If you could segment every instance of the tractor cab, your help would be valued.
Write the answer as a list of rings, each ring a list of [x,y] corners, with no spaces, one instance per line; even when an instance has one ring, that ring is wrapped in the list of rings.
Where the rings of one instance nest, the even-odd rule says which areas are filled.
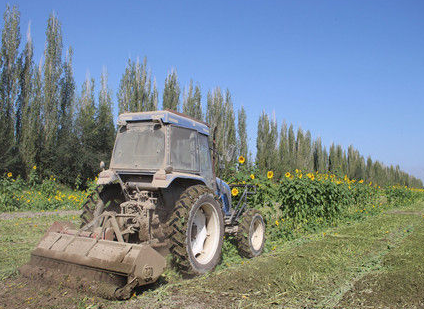
[[[120,114],[118,121],[119,126],[110,165],[110,170],[119,174],[136,174],[157,175],[153,178],[167,177],[162,185],[166,186],[176,178],[185,178],[192,177],[212,188],[216,188],[208,139],[209,133],[209,128],[206,124],[171,111],[155,111],[153,112],[131,113]]]

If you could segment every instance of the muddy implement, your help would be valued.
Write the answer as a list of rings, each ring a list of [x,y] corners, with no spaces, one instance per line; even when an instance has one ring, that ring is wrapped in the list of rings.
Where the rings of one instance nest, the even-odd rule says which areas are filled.
[[[66,226],[56,223],[46,234],[32,253],[30,262],[19,269],[21,273],[28,277],[59,283],[75,288],[82,288],[109,299],[125,299],[131,296],[131,292],[135,287],[155,282],[162,273],[166,265],[164,257],[152,245],[127,243],[102,239],[99,234],[73,230]]]

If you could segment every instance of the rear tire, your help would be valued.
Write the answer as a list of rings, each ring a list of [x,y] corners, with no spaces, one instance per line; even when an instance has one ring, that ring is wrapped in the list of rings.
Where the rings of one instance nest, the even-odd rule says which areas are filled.
[[[221,205],[211,190],[203,185],[194,185],[185,190],[176,204],[170,220],[170,225],[172,229],[170,240],[171,240],[170,250],[174,257],[174,263],[181,272],[187,275],[195,275],[205,273],[214,269],[220,261],[223,241],[224,229],[224,223]]]
[[[258,210],[254,209],[249,209],[244,212],[239,221],[239,225],[238,230],[236,237],[237,247],[240,255],[247,258],[252,258],[260,255],[263,251],[265,240],[265,223],[263,218],[261,214]]]

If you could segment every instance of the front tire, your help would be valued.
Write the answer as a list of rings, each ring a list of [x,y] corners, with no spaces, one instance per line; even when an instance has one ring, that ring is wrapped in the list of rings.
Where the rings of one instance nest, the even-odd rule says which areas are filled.
[[[204,185],[194,185],[185,190],[176,204],[170,222],[172,228],[171,245],[170,250],[174,257],[174,262],[180,271],[185,274],[190,275],[203,274],[214,269],[220,261],[221,255],[224,231],[224,224],[221,206],[212,191]]]
[[[240,255],[247,258],[252,258],[260,255],[263,251],[265,240],[265,223],[263,218],[261,214],[258,210],[254,209],[249,209],[244,212],[240,219],[238,231],[236,236],[237,246]]]

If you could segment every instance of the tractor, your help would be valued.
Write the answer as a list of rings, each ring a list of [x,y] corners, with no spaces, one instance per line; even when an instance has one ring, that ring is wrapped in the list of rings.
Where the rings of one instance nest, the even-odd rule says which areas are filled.
[[[265,239],[265,223],[260,211],[247,207],[247,197],[257,191],[253,185],[233,185],[239,187],[241,194],[236,205],[232,205],[231,187],[215,175],[214,167],[220,156],[209,142],[210,129],[207,124],[170,110],[149,112],[127,113],[121,114],[118,119],[118,130],[109,168],[105,171],[105,163],[100,163],[101,171],[98,177],[96,190],[87,200],[83,207],[80,227],[75,227],[71,223],[55,222],[32,252],[30,262],[19,269],[25,276],[65,282],[71,286],[86,288],[108,299],[127,299],[136,287],[154,283],[165,270],[169,253],[173,263],[181,273],[190,276],[211,272],[220,261],[224,234],[233,234],[240,255],[250,258],[260,255],[263,251]]]

